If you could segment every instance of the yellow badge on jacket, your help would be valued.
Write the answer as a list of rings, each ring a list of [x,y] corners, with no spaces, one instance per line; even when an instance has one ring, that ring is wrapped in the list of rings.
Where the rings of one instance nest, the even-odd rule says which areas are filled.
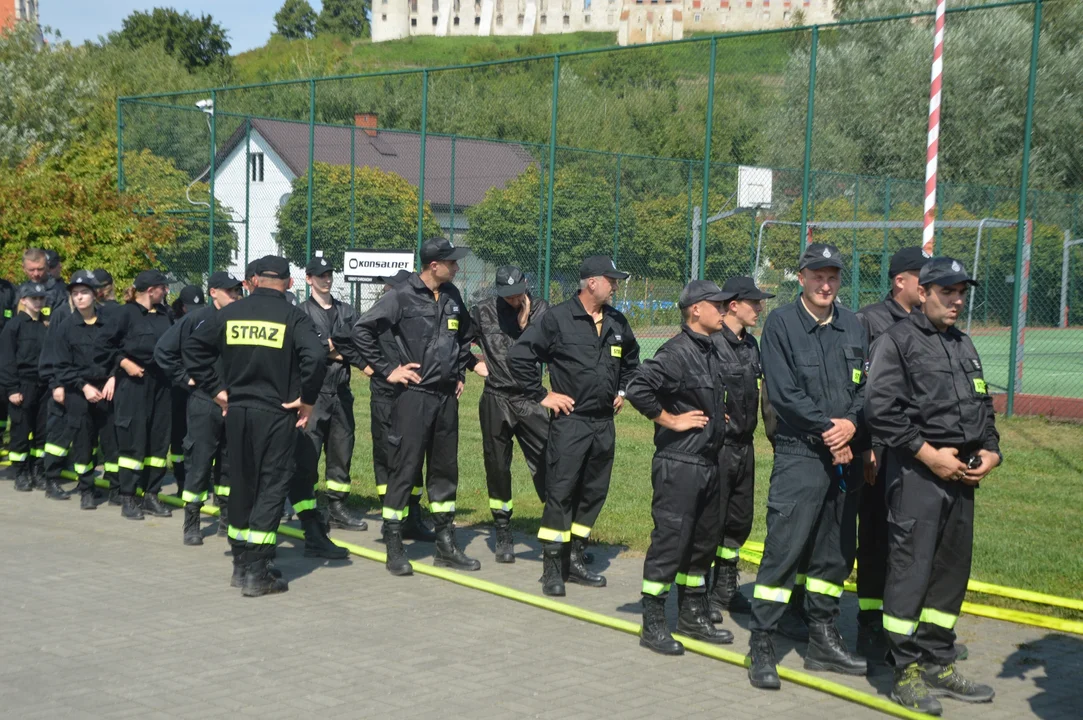
[[[283,349],[286,326],[280,323],[250,320],[229,320],[226,324],[226,344],[256,346],[278,349]]]
[[[622,346],[616,345],[611,346],[611,356],[617,358],[622,358]]]

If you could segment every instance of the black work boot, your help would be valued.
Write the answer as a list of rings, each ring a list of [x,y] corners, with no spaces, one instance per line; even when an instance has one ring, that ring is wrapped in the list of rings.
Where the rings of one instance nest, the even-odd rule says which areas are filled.
[[[543,573],[539,581],[543,586],[543,595],[561,597],[565,596],[566,592],[563,576],[563,546],[559,544],[545,544],[543,548]]]
[[[867,676],[867,664],[865,659],[849,652],[834,622],[827,623],[810,623],[809,628],[810,639],[804,662],[805,669],[821,671],[830,671],[850,675]]]
[[[946,665],[930,664],[923,664],[921,670],[922,677],[928,686],[932,695],[939,697],[950,697],[967,703],[987,703],[993,700],[995,692],[990,686],[976,683],[962,676],[957,670],[954,663]]]
[[[383,531],[386,548],[386,568],[392,575],[401,576],[409,576],[413,574],[412,568],[402,542],[403,538],[400,522],[386,520],[383,524]]]
[[[108,494],[108,501],[109,505],[118,506],[118,507],[123,505],[122,496],[121,496],[118,488],[114,487],[110,487]]]
[[[228,498],[219,498],[219,506],[218,527],[216,533],[217,537],[228,537]]]
[[[770,633],[761,631],[753,631],[750,640],[750,645],[748,674],[751,686],[762,689],[779,689],[781,685],[777,670],[777,661],[772,638]]]
[[[84,488],[80,493],[80,510],[96,510],[97,505],[97,501],[94,490],[91,488]]]
[[[409,512],[402,525],[402,538],[423,542],[436,542],[435,524],[431,515],[417,502],[412,501],[409,505]]]
[[[881,613],[868,611],[859,615],[858,620],[857,653],[865,657],[869,663],[882,663],[886,660],[887,646],[887,639],[883,629]]]
[[[305,537],[304,557],[318,557],[333,560],[341,560],[349,557],[349,551],[345,548],[335,545],[324,530],[322,520],[317,511],[313,509],[301,511],[299,515]]]
[[[245,571],[245,560],[244,556],[245,550],[245,545],[231,539],[229,540],[233,563],[232,574],[230,585],[233,588],[239,588],[243,587]]]
[[[728,644],[733,642],[733,634],[725,629],[715,628],[708,615],[708,602],[705,592],[691,592],[681,585],[678,589],[678,601],[679,611],[677,627],[678,632],[698,640],[713,644]]]
[[[46,477],[43,462],[34,460],[28,462],[32,488],[36,490],[47,490]]]
[[[593,572],[586,567],[582,558],[583,550],[586,544],[584,540],[574,536],[568,548],[568,582],[599,588],[606,586],[606,577]]]
[[[65,490],[55,481],[47,479],[45,481],[45,494],[47,498],[57,500],[68,500],[71,493]]]
[[[120,495],[121,503],[121,509],[122,517],[133,520],[143,520],[145,517],[139,499],[132,495]]]
[[[896,668],[894,682],[890,697],[898,704],[910,710],[925,714],[937,716],[942,715],[942,704],[932,695],[928,685],[922,676],[921,667],[918,663],[913,663],[902,668]]]
[[[685,648],[681,643],[674,639],[668,627],[665,615],[665,597],[658,597],[644,594],[642,597],[643,619],[640,641],[641,646],[663,655],[684,655]]]
[[[449,518],[441,518],[436,536],[434,555],[434,565],[440,567],[449,567],[461,570],[472,571],[480,570],[481,564],[479,560],[468,558],[458,546],[454,526]]]
[[[514,546],[514,539],[506,518],[495,520],[495,558],[497,563],[515,563]]]
[[[25,463],[16,468],[16,475],[14,485],[14,490],[22,492],[30,492],[33,488],[32,477]]]
[[[367,530],[367,523],[363,518],[360,512],[348,506],[343,500],[335,499],[331,499],[328,505],[329,517],[330,526],[337,528],[356,531],[362,531]]]
[[[145,492],[142,504],[144,512],[159,517],[171,517],[173,512],[159,499],[156,492]]]
[[[200,529],[200,511],[203,504],[196,502],[186,503],[184,510],[184,519],[182,531],[183,539],[183,544],[192,546],[203,545],[203,541]]]
[[[245,564],[245,570],[242,594],[246,597],[257,597],[269,594],[282,593],[288,591],[288,583],[284,578],[273,576],[268,567],[269,555],[267,551],[263,549],[252,550],[247,548],[244,554]]]
[[[751,603],[740,591],[740,581],[736,559],[718,559],[714,571],[714,581],[710,598],[711,621],[716,622],[722,622],[722,611],[727,611],[733,614],[751,614]]]

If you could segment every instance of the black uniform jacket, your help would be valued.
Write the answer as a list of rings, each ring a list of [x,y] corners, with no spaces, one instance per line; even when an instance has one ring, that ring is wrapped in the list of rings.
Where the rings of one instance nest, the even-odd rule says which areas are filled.
[[[869,305],[859,310],[856,315],[868,334],[868,341],[871,349],[872,343],[888,329],[896,323],[908,317],[909,313],[892,298],[889,294],[883,301]]]
[[[39,360],[39,373],[42,380],[48,384],[50,391],[63,385],[58,376],[56,368],[57,360],[57,339],[64,325],[73,313],[67,302],[52,309],[51,315],[46,316],[44,306],[42,311],[42,315],[48,323],[48,330]]]
[[[327,370],[321,391],[326,394],[334,394],[342,387],[349,388],[350,376],[350,364],[363,368],[367,364],[362,358],[352,338],[352,329],[358,318],[357,311],[350,305],[332,297],[332,307],[326,310],[318,304],[315,298],[310,296],[305,302],[299,304],[300,309],[308,315],[313,322],[321,339],[332,341],[337,352],[342,356],[343,360],[326,359]]]
[[[195,328],[201,323],[218,312],[215,304],[211,303],[186,314],[169,329],[158,341],[154,350],[155,361],[169,377],[173,384],[192,394],[198,394],[207,397],[205,392],[199,388],[189,385],[190,377],[184,364],[182,348],[187,342]],[[223,376],[220,356],[215,364],[215,371],[218,376]]]
[[[759,398],[763,375],[759,349],[755,338],[747,331],[739,337],[724,325],[721,331],[711,336],[722,363],[723,380],[726,385],[729,397],[730,419],[726,431],[726,442],[733,444],[744,444],[752,442],[752,436],[758,424]]]
[[[680,333],[663,344],[653,358],[644,361],[627,387],[627,399],[643,415],[653,420],[664,411],[676,415],[699,410],[710,418],[705,428],[678,432],[655,424],[654,439],[658,456],[715,465],[726,434],[727,390],[724,380],[723,362],[716,344],[711,337],[694,332],[683,325]]]
[[[472,324],[474,333],[474,340],[481,347],[489,374],[486,380],[486,388],[508,393],[520,393],[521,389],[510,372],[507,356],[510,349],[521,336],[524,330],[519,328],[518,311],[502,298],[494,296],[481,301],[471,309]],[[543,300],[531,297],[528,319],[528,327],[538,322],[549,309],[549,305]]]
[[[67,392],[81,392],[86,383],[99,387],[117,373],[122,355],[123,336],[120,317],[117,307],[110,310],[98,306],[95,321],[88,324],[79,312],[72,314],[61,323],[55,340],[56,370],[58,381],[65,387]]]
[[[25,383],[40,383],[39,361],[47,330],[43,317],[38,320],[34,320],[24,312],[19,312],[5,325],[0,335],[0,392],[0,401],[6,403],[7,396],[17,391],[18,387]]]
[[[287,412],[282,406],[299,398],[306,404],[315,404],[325,375],[328,346],[321,341],[312,322],[304,312],[288,303],[283,292],[258,287],[253,293],[208,316],[194,328],[190,337],[182,346],[182,354],[187,372],[204,392],[214,398],[222,389],[228,391],[230,406]]]
[[[8,281],[0,278],[0,330],[14,317],[17,307],[17,289]]]
[[[999,453],[999,435],[995,427],[993,406],[983,375],[981,361],[970,337],[953,327],[940,333],[922,312],[915,310],[906,321],[893,325],[877,342],[871,358],[865,409],[867,421],[874,437],[884,445],[904,452],[916,453],[926,441],[937,448],[947,446],[958,448],[961,455],[983,449]]]
[[[59,309],[62,311],[70,310],[68,293],[66,283],[50,276],[44,283],[46,293],[45,303],[42,310],[42,314],[48,319]]]
[[[453,392],[457,382],[463,380],[471,357],[470,340],[472,334],[469,315],[458,289],[451,282],[440,285],[438,299],[417,274],[413,273],[407,280],[391,288],[354,324],[353,339],[363,359],[379,377],[385,378],[400,365],[419,362],[420,367],[415,370],[422,378],[417,387],[430,391]],[[391,348],[380,342],[380,334],[389,331],[394,341],[394,353],[387,353]]]
[[[601,334],[597,332],[593,319],[576,296],[549,309],[537,324],[529,325],[518,341],[508,352],[508,366],[514,380],[528,397],[541,401],[548,393],[542,385],[538,363],[548,363],[553,391],[570,396],[575,402],[574,414],[595,417],[612,417],[614,399],[620,390],[625,390],[639,365],[639,345],[625,316],[610,306],[604,304]]]
[[[123,338],[121,349],[123,356],[141,367],[147,372],[154,372],[160,374],[162,380],[166,379],[164,372],[155,361],[154,352],[156,344],[172,325],[171,315],[165,306],[159,305],[153,307],[149,310],[137,302],[131,301],[110,312],[117,316]]]
[[[766,321],[761,340],[763,369],[772,407],[777,417],[777,427],[774,434],[776,451],[798,454],[821,453],[825,449],[821,434],[831,427],[831,418],[849,419],[858,430],[851,444],[855,451],[862,448],[866,439],[864,429],[864,365],[868,352],[867,334],[852,311],[835,304],[831,321],[820,326],[804,307],[800,295],[795,301],[771,312]]]

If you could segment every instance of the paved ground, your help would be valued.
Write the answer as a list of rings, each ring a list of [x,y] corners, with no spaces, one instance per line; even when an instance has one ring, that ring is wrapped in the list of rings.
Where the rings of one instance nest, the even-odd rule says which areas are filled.
[[[115,507],[80,513],[75,502],[47,502],[40,493],[18,494],[0,480],[0,717],[294,717],[306,711],[324,717],[556,718],[827,717],[837,720],[883,716],[874,711],[790,684],[775,694],[750,689],[743,669],[695,655],[666,659],[639,648],[631,636],[427,577],[393,578],[378,563],[362,560],[320,564],[304,558],[292,539],[281,543],[278,564],[291,583],[287,595],[247,600],[228,587],[230,565],[224,540],[212,537],[216,520],[205,519],[206,546],[191,549],[180,544],[180,517],[124,522]],[[946,700],[946,717],[1078,719],[1071,705],[1083,666],[1083,639],[966,616],[960,623],[962,639],[972,647],[966,671],[996,686],[996,703],[975,708]],[[569,603],[636,621],[641,560],[598,553],[610,587],[599,590],[569,586]],[[478,576],[530,592],[538,592],[539,552],[531,540],[520,538],[518,563],[501,567],[492,562],[488,534],[467,529],[461,535],[484,565]],[[868,679],[828,676],[868,692],[886,693],[891,675],[883,668]],[[342,533],[344,539],[378,549],[376,521],[368,533]],[[734,649],[746,648],[745,618],[725,622],[738,635]],[[428,562],[429,548],[416,544],[408,549],[414,561]],[[784,664],[800,669],[800,656],[789,646]],[[843,633],[853,639],[853,622],[846,621]]]

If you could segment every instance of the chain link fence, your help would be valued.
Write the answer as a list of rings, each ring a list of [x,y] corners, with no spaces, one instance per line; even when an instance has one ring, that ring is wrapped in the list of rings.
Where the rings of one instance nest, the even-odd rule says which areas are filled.
[[[887,260],[896,249],[921,244],[932,28],[931,2],[928,12],[823,25],[426,70],[388,72],[120,99],[118,110],[121,188],[145,199],[145,211],[174,215],[179,229],[177,250],[158,260],[180,280],[197,283],[215,268],[240,273],[250,259],[277,252],[291,259],[301,289],[305,261],[320,251],[339,267],[346,249],[416,250],[425,238],[440,234],[472,249],[457,278],[469,302],[489,293],[496,266],[521,266],[538,293],[559,302],[575,291],[579,260],[592,253],[608,253],[633,276],[619,287],[615,304],[630,317],[648,353],[674,332],[680,321],[675,298],[688,279],[752,275],[786,303],[798,293],[796,260],[807,241],[833,242],[846,258],[840,302],[854,310],[888,293]],[[959,258],[981,282],[969,297],[964,327],[974,336],[1002,410],[1083,416],[1083,234],[1079,219],[1083,165],[1077,146],[1083,101],[1076,92],[1083,50],[1072,28],[1083,27],[1083,12],[1072,2],[1022,0],[972,7],[949,2],[939,162],[937,252]],[[338,279],[336,293],[363,306],[373,295]]]

